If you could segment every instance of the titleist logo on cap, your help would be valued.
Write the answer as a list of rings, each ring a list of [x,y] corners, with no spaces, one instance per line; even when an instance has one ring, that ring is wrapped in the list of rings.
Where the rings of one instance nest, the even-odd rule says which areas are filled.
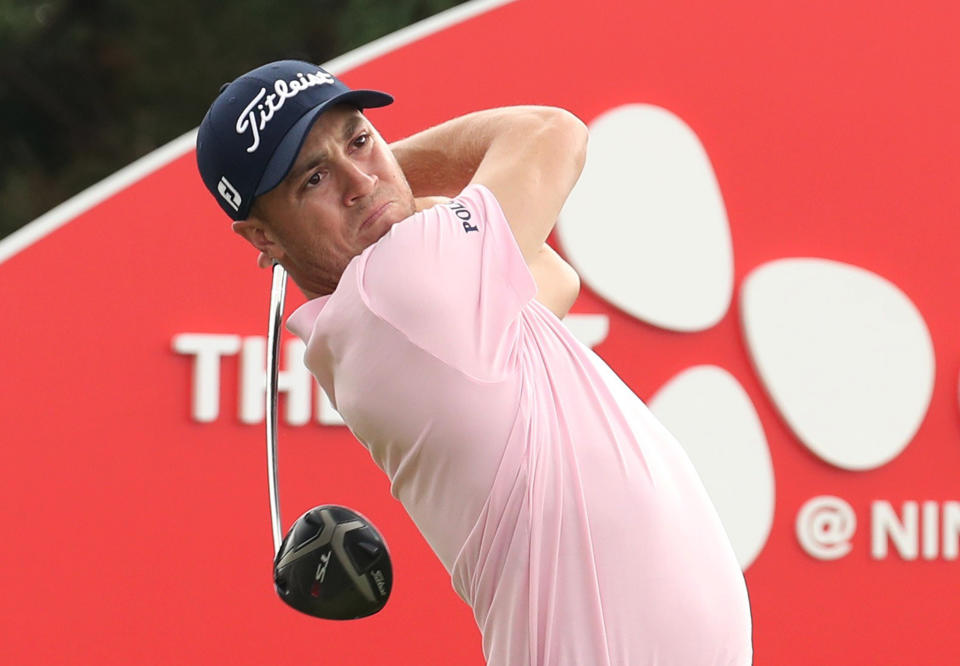
[[[240,136],[250,130],[252,136],[252,144],[245,150],[249,153],[256,151],[260,143],[260,133],[284,104],[287,99],[294,97],[302,91],[308,88],[321,85],[328,85],[335,82],[334,77],[325,71],[318,69],[315,73],[311,72],[307,74],[298,73],[297,78],[289,81],[281,80],[276,80],[273,87],[274,92],[268,95],[265,88],[261,88],[259,92],[243,110],[237,120],[236,131]]]

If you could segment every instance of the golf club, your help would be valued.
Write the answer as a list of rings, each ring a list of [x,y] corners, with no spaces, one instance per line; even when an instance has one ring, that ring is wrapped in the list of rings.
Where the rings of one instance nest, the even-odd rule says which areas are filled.
[[[287,273],[283,267],[274,262],[272,281],[267,346],[266,404],[266,429],[269,495],[274,549],[274,584],[280,599],[295,609],[315,617],[338,620],[364,617],[380,611],[387,602],[392,586],[392,567],[388,549],[378,530],[363,516],[348,508],[335,505],[317,506],[301,515],[282,539],[278,485],[277,429],[280,326],[284,307]]]

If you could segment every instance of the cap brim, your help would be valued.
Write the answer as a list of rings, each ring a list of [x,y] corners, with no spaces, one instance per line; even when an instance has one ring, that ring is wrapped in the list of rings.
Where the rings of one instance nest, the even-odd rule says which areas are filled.
[[[307,111],[290,129],[278,145],[270,159],[255,191],[256,197],[275,188],[286,177],[294,163],[305,139],[317,117],[331,106],[344,103],[353,105],[361,109],[386,106],[393,102],[393,96],[382,92],[370,90],[351,90],[335,97]]]

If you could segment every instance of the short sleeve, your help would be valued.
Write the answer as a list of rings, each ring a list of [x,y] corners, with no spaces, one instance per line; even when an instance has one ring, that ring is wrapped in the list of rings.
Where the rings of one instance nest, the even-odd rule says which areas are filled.
[[[449,204],[442,204],[421,212],[398,224],[362,257],[357,276],[361,295],[372,312],[403,333],[410,341],[442,361],[478,378],[491,379],[514,361],[520,326],[519,313],[536,295],[536,285],[500,206],[493,194],[482,185],[471,185]]]

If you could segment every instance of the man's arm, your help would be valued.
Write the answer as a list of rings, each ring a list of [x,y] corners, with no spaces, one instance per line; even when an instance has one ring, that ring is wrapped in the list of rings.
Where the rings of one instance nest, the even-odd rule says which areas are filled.
[[[502,207],[521,251],[538,285],[538,299],[562,318],[576,297],[580,282],[573,270],[544,244],[567,196],[578,178],[585,158],[587,130],[581,121],[568,112],[553,107],[509,107],[472,113],[446,122],[391,145],[416,195],[435,194],[454,196],[471,182],[481,183],[493,192]]]
[[[562,319],[569,311],[579,294],[580,284],[579,274],[567,263],[548,245],[544,243],[535,257],[527,264],[537,286],[536,300],[542,304]]]
[[[569,112],[553,107],[521,106],[480,111],[456,118],[390,145],[416,196],[435,195],[456,196],[469,182],[481,183],[493,192],[504,211],[523,254],[529,263],[545,241],[567,196],[579,177],[585,158],[588,132],[583,123]]]

